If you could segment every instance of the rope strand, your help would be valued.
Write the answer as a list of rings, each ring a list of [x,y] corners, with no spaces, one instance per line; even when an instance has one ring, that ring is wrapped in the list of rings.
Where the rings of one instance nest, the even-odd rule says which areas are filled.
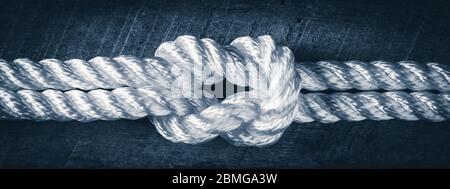
[[[168,76],[161,73],[155,73],[155,67],[160,65],[162,61],[157,59],[141,59],[131,56],[120,56],[112,59],[105,57],[97,57],[87,61],[76,59],[69,60],[64,62],[56,59],[46,59],[36,63],[28,59],[17,59],[12,62],[8,62],[0,59],[0,70],[1,86],[13,90],[25,89],[34,90],[42,90],[49,89],[62,90],[79,89],[83,90],[104,89],[113,89],[119,87],[140,87],[154,84],[153,80]],[[395,63],[380,61],[369,62],[355,61],[338,62],[334,61],[322,61],[315,63],[302,62],[294,65],[302,78],[302,88],[311,91],[321,91],[329,89],[340,91],[354,89],[367,91],[380,89],[389,90],[403,90],[407,89],[415,91],[436,90],[442,92],[450,92],[450,70],[447,66],[436,63],[421,64],[413,61],[402,61]]]
[[[304,94],[299,96],[299,110],[295,119],[296,122],[308,122],[317,121],[325,123],[329,123],[336,122],[340,120],[352,121],[373,120],[389,120],[394,118],[408,121],[425,120],[437,122],[446,120],[450,118],[450,93],[445,93],[435,94],[428,92],[416,92],[408,93],[400,91],[391,91],[383,93],[371,92],[362,92],[353,94],[344,92],[333,93],[329,95],[320,93],[314,93]]]
[[[147,87],[136,89],[128,87],[124,87],[109,91],[100,89],[87,92],[76,90],[64,92],[53,90],[47,90],[40,92],[29,90],[21,90],[14,92],[0,88],[0,106],[3,118],[16,119],[47,120],[53,120],[64,121],[73,120],[85,122],[99,120],[138,119],[149,115],[158,116],[166,116],[172,114],[183,116],[193,112],[197,113],[211,105],[220,103],[214,99],[201,98],[196,100],[185,98],[167,98],[171,95],[162,95],[158,89]],[[385,93],[371,92],[350,93],[340,92],[330,94],[316,93],[311,93],[299,95],[298,102],[298,110],[295,116],[295,121],[300,123],[317,121],[325,123],[330,123],[342,120],[350,121],[375,120],[389,120],[394,118],[411,121],[421,120],[440,121],[450,119],[450,93],[435,94],[428,92],[416,92],[408,93],[400,91],[390,91]],[[214,119],[222,119],[218,117]]]
[[[302,88],[312,91],[320,91],[330,89],[340,91],[352,89],[362,90],[366,91],[382,89],[387,90],[403,90],[407,89],[415,91],[434,90],[442,92],[450,92],[450,70],[448,66],[436,63],[430,63],[422,64],[412,61],[402,61],[395,63],[380,61],[369,62],[355,61],[335,62],[337,61],[322,61],[315,63],[306,63],[296,64],[296,69],[302,77]]]

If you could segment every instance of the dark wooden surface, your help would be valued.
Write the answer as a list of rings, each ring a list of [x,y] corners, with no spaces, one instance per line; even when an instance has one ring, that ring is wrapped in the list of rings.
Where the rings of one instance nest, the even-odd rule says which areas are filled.
[[[223,44],[227,44],[236,37],[248,35],[255,36],[270,34],[279,42],[290,47],[299,61],[315,61],[324,59],[343,60],[381,60],[396,61],[400,60],[433,61],[447,64],[450,59],[450,5],[444,1],[337,1],[317,0],[295,1],[267,1],[171,1],[167,0],[139,1],[68,0],[62,1],[43,1],[17,0],[13,1],[0,1],[0,57],[7,60],[23,57],[39,60],[45,58],[57,58],[61,59],[80,58],[90,59],[95,56],[113,56],[128,54],[142,57],[151,56],[158,45],[179,35],[188,34],[200,37],[209,37]],[[0,167],[7,168],[245,168],[450,168],[450,122],[433,123],[423,121],[409,122],[395,120],[387,121],[340,122],[332,124],[292,124],[278,143],[272,146],[263,148],[245,147],[235,147],[218,138],[208,143],[196,146],[172,143],[162,138],[145,118],[137,121],[124,120],[111,122],[99,121],[89,123],[67,122],[0,121]]]

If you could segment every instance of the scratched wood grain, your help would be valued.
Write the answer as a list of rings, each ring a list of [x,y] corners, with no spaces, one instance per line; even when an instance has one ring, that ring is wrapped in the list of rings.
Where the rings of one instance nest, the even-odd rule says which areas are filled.
[[[146,1],[66,0],[62,1],[1,0],[0,5],[0,57],[7,60],[23,57],[39,60],[45,58],[56,58],[63,59],[80,58],[89,59],[95,56],[114,56],[126,54],[142,57],[151,56],[159,44],[185,34],[201,37],[209,37],[225,45],[235,38],[246,35],[255,36],[270,34],[279,42],[290,47],[299,61],[316,61],[325,59],[342,60],[381,60],[395,61],[402,60],[431,61],[447,64],[450,59],[450,5],[444,1],[347,1],[313,0],[296,1],[280,0],[238,1],[234,0],[204,1],[180,1],[158,0]],[[387,121],[340,122],[332,124],[292,124],[278,143],[267,148],[235,147],[218,138],[208,143],[196,146],[172,143],[162,138],[145,118],[135,121],[122,120],[113,122],[99,121],[89,123],[67,122],[0,121],[0,167],[5,168],[246,168],[433,168],[450,167],[450,122],[432,123],[423,121],[411,122],[393,120]]]

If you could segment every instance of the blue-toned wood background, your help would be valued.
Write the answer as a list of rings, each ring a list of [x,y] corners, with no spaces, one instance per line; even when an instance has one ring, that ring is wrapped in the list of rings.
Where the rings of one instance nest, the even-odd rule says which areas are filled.
[[[7,60],[24,57],[39,60],[45,58],[57,58],[61,59],[80,58],[89,59],[95,56],[116,56],[122,54],[136,55],[140,57],[151,56],[159,44],[185,34],[201,37],[209,37],[225,45],[237,37],[246,35],[255,36],[270,34],[279,42],[290,47],[299,61],[316,61],[324,59],[343,60],[415,60],[420,62],[431,61],[447,64],[450,60],[450,5],[444,1],[391,1],[281,0],[237,1],[233,0],[195,1],[148,0],[144,1],[68,0],[54,1],[19,0],[9,1],[1,0],[0,5],[0,57]],[[278,143],[269,147],[261,148],[232,146],[220,138],[197,146],[172,143],[162,138],[145,118],[137,121],[122,120],[113,122],[99,121],[89,123],[67,122],[0,121],[0,167],[5,168],[425,168],[450,168],[450,122],[433,123],[424,121],[408,122],[395,120],[385,121],[340,122],[332,124],[292,124]]]

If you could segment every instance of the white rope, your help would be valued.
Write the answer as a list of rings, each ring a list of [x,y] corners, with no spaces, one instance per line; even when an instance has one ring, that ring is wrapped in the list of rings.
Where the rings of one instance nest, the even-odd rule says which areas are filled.
[[[71,120],[84,121],[126,119],[136,119],[151,115],[150,119],[162,136],[171,141],[195,144],[211,140],[219,135],[236,145],[264,146],[276,142],[292,122],[306,122],[317,121],[329,123],[340,120],[357,121],[366,119],[377,120],[386,120],[390,119],[443,121],[450,118],[450,96],[447,92],[450,88],[450,75],[448,69],[442,65],[429,63],[425,66],[412,62],[401,62],[397,64],[382,62],[367,63],[354,61],[341,63],[323,61],[313,65],[304,63],[300,66],[294,65],[294,57],[289,48],[276,45],[270,36],[263,36],[256,38],[245,37],[237,38],[227,47],[222,47],[210,39],[198,40],[191,36],[180,36],[175,41],[163,43],[156,51],[155,58],[143,59],[127,56],[120,56],[113,59],[98,57],[86,62],[76,59],[63,62],[55,59],[46,59],[37,64],[27,59],[17,59],[11,63],[0,61],[0,76],[2,80],[0,91],[0,118],[7,119],[56,120],[62,121]],[[174,97],[171,85],[183,79],[181,71],[195,72],[196,65],[211,71],[193,75],[192,83],[211,84],[222,80],[223,75],[233,84],[252,87],[251,91],[240,92],[230,96],[221,102],[213,98]],[[415,90],[437,90],[445,93],[416,92],[408,93],[396,91],[381,93],[374,92],[348,93],[339,92],[328,95],[319,93],[300,94],[301,85],[308,90],[317,91],[329,89],[338,90],[356,89],[363,90],[385,89],[390,90],[408,89]],[[258,80],[250,80],[254,74],[258,76]]]
[[[448,66],[436,63],[430,63],[422,64],[412,61],[401,61],[396,63],[392,63],[384,61],[376,61],[367,63],[360,61],[348,61],[344,62],[330,61],[322,61],[315,63],[306,63],[296,64],[296,69],[302,77],[302,88],[312,91],[320,91],[330,89],[341,91],[350,89],[367,90],[376,90],[380,89],[389,90],[401,90],[408,89],[416,91],[429,90],[435,90],[443,92],[450,92],[450,70]]]
[[[119,56],[112,59],[105,57],[96,57],[88,61],[77,59],[72,59],[64,62],[56,59],[45,59],[37,63],[25,58],[17,59],[11,62],[0,59],[0,77],[2,86],[11,90],[27,89],[32,90],[39,90],[52,89],[61,90],[80,89],[84,90],[103,89],[113,89],[119,87],[139,87],[155,84],[151,81],[164,77],[162,73],[156,73],[155,64],[159,67],[164,69],[164,65],[159,65],[160,60],[147,58],[143,59],[131,56]],[[413,61],[402,61],[395,63],[380,61],[369,62],[355,61],[338,62],[334,61],[321,61],[316,63],[304,62],[295,64],[296,70],[302,78],[302,88],[311,91],[321,91],[329,89],[341,91],[352,89],[363,90],[401,90],[408,89],[416,91],[429,90],[437,90],[443,92],[450,92],[450,70],[447,66],[436,63],[421,64]],[[218,53],[223,57],[228,55],[214,43],[212,51],[219,49]],[[203,61],[207,64],[223,60],[212,60],[218,57],[206,57]],[[240,64],[223,64],[228,65],[230,70],[236,70]],[[215,71],[222,71],[222,65],[216,65],[220,68]],[[221,58],[231,61],[231,57]],[[245,70],[244,66],[239,68]],[[165,75],[170,71],[166,70]],[[195,47],[200,49],[202,46]]]
[[[217,100],[209,98],[170,98],[171,95],[162,93],[163,91],[148,86],[140,88],[122,87],[110,91],[98,89],[87,92],[72,90],[65,92],[54,90],[47,90],[40,92],[29,90],[20,90],[16,92],[0,88],[0,107],[3,113],[2,118],[15,119],[48,120],[68,121],[73,120],[84,122],[98,120],[139,119],[149,115],[158,116],[166,116],[171,115],[184,116],[200,112],[213,105],[220,104]],[[411,121],[415,121],[420,119],[432,121],[443,121],[450,118],[450,93],[435,94],[428,92],[415,92],[409,93],[398,91],[391,91],[382,93],[374,92],[364,92],[356,93],[338,92],[330,94],[316,93],[301,94],[298,98],[298,110],[295,115],[295,121],[300,123],[316,121],[330,123],[341,120],[352,121],[359,121],[367,119],[374,120],[387,120],[395,118]],[[222,115],[213,115],[218,119],[229,114],[236,114],[246,108],[236,104],[227,105],[231,112],[217,112]],[[256,110],[256,104],[252,102],[248,111]],[[230,104],[227,99],[223,104]],[[256,111],[250,114],[257,114]]]

